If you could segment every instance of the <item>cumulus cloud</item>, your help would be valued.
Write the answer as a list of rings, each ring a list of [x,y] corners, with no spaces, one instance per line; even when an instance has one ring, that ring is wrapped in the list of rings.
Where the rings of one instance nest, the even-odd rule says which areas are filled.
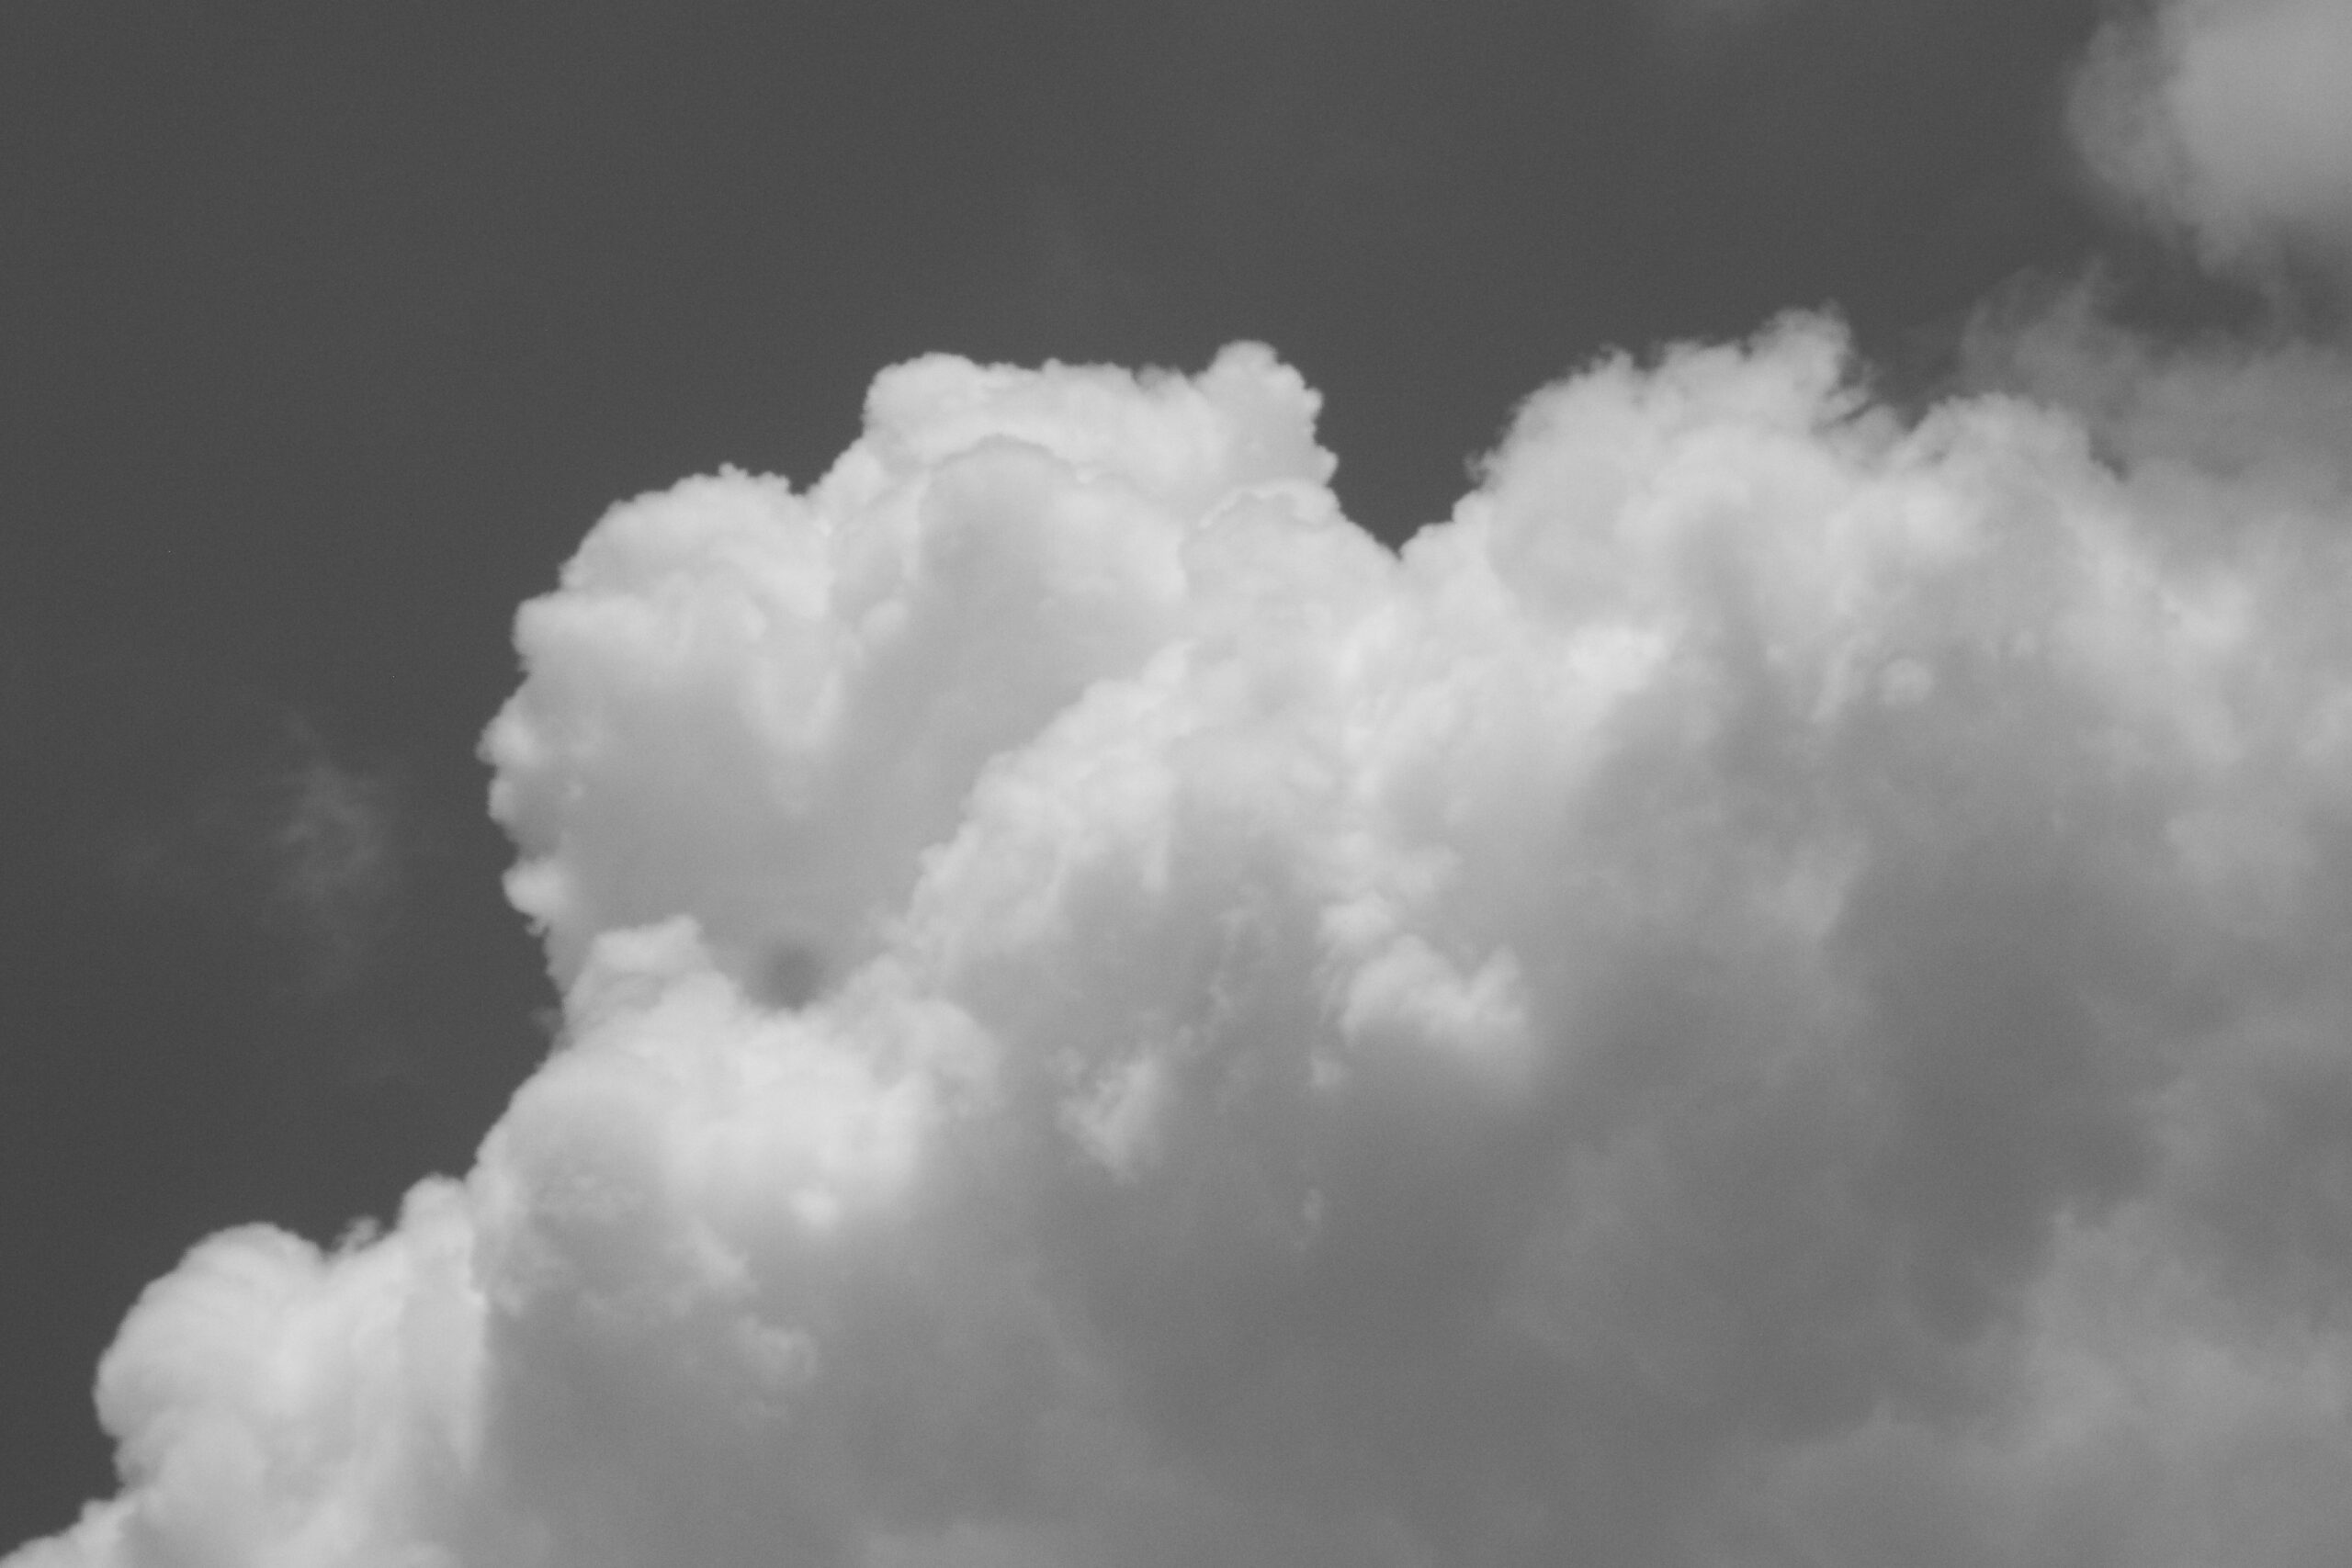
[[[2133,204],[2188,232],[2209,263],[2265,275],[2303,259],[2340,268],[2352,265],[2352,10],[2338,0],[2153,0],[2107,28],[2076,88],[2076,133],[2094,168]]]
[[[527,678],[485,738],[519,906],[539,926],[565,999],[564,1038],[458,1179],[421,1183],[391,1228],[324,1252],[267,1227],[214,1236],[140,1301],[98,1374],[124,1489],[8,1568],[837,1564],[876,1568],[1218,1564],[2322,1564],[2352,1538],[2352,483],[2259,417],[2198,447],[2147,437],[2211,375],[2250,401],[2339,382],[2323,359],[2253,378],[2176,366],[2130,419],[1982,394],[1906,423],[1858,389],[1838,326],[1796,317],[1745,344],[1607,360],[1531,398],[1454,514],[1391,555],[1340,515],[1306,386],[1262,347],[1233,347],[1199,376],[918,360],[876,379],[863,437],[810,489],[729,471],[616,507],[517,626]]]

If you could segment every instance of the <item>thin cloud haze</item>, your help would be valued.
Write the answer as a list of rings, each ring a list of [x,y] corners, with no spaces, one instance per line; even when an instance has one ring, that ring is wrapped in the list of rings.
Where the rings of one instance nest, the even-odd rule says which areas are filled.
[[[404,878],[416,846],[396,779],[338,759],[305,718],[250,700],[218,704],[180,716],[187,730],[205,738],[196,755],[175,756],[175,773],[158,768],[157,800],[131,822],[117,828],[92,853],[114,896],[133,909],[186,913],[230,934],[275,987],[315,1000],[325,999],[362,980],[400,919]]]
[[[518,849],[507,885],[564,997],[560,1040],[460,1176],[419,1182],[393,1224],[323,1249],[267,1225],[215,1235],[141,1299],[96,1374],[123,1488],[6,1568],[623,1568],[1507,1564],[2323,1568],[2352,1540],[2352,365],[2330,340],[2165,343],[2120,325],[2088,288],[1979,320],[1962,390],[1916,416],[1882,401],[1834,315],[1791,313],[1741,342],[1604,356],[1528,397],[1449,516],[1391,552],[1342,513],[1308,380],[1263,344],[1236,343],[1198,373],[920,357],[878,375],[857,438],[813,485],[729,469],[615,505],[515,624],[524,680],[483,737],[494,816]],[[2333,245],[2345,164],[2312,177],[2212,152],[2214,116],[2324,113],[2196,63],[2250,28],[2333,26],[2286,0],[2232,22],[2186,0],[2109,37],[2085,79],[2086,158],[2233,267],[2278,235]],[[289,881],[330,912],[380,884],[385,807],[362,779],[320,763],[275,840]],[[2110,126],[2159,127],[2221,174],[2158,185]]]

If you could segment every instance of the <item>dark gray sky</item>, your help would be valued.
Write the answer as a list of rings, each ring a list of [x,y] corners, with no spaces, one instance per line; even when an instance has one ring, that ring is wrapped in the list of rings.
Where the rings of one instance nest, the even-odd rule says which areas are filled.
[[[257,1219],[328,1238],[430,1170],[456,1170],[545,1044],[540,957],[497,887],[507,847],[485,818],[475,737],[516,679],[508,626],[608,502],[728,462],[810,480],[852,435],[872,372],[920,351],[1198,365],[1234,337],[1266,339],[1326,394],[1322,430],[1350,514],[1393,540],[1445,511],[1521,396],[1606,347],[1745,333],[1785,307],[1836,306],[1892,384],[1932,385],[1969,310],[2019,278],[2073,276],[2096,254],[2131,272],[2064,151],[2062,89],[2099,11],[2090,0],[1792,0],[1741,6],[1595,0],[1545,6],[1465,0],[1206,0],[1200,4],[124,5],[99,0],[0,0],[0,1234],[9,1323],[0,1348],[0,1546],[57,1529],[112,1482],[89,1405],[90,1369],[139,1289],[209,1230]]]

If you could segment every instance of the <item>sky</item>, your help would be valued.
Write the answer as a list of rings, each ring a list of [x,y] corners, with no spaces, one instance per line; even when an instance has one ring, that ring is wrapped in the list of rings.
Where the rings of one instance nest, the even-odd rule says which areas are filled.
[[[1189,5],[191,6],[0,1],[0,1541],[7,1568],[1182,1567],[1190,1564],[2319,1567],[2352,1535],[2352,11],[2336,0],[1257,0]]]

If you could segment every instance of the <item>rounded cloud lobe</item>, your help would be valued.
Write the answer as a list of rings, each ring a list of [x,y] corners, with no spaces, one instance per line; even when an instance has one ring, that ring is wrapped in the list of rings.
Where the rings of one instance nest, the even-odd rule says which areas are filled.
[[[2186,231],[2207,263],[2262,274],[2303,260],[2352,277],[2352,10],[2338,0],[2153,0],[2108,28],[2075,88],[2076,136],[2094,170],[2130,200]]]
[[[1200,1564],[2322,1564],[2352,1535],[2345,1288],[2352,1280],[2350,647],[2341,627],[2352,485],[2324,463],[2285,485],[2133,457],[2102,465],[2075,419],[2015,398],[1962,400],[1906,424],[1855,388],[1834,325],[1794,318],[1747,344],[1608,361],[1532,397],[1455,513],[1392,556],[1339,514],[1307,388],[1262,348],[1234,347],[1198,377],[920,360],[876,380],[864,437],[811,489],[728,472],[615,508],[517,627],[527,679],[485,738],[519,906],[541,927],[566,999],[565,1038],[458,1179],[420,1184],[395,1225],[325,1254],[265,1227],[211,1238],[139,1303],[99,1374],[126,1488],[11,1566],[851,1564],[887,1568]]]

